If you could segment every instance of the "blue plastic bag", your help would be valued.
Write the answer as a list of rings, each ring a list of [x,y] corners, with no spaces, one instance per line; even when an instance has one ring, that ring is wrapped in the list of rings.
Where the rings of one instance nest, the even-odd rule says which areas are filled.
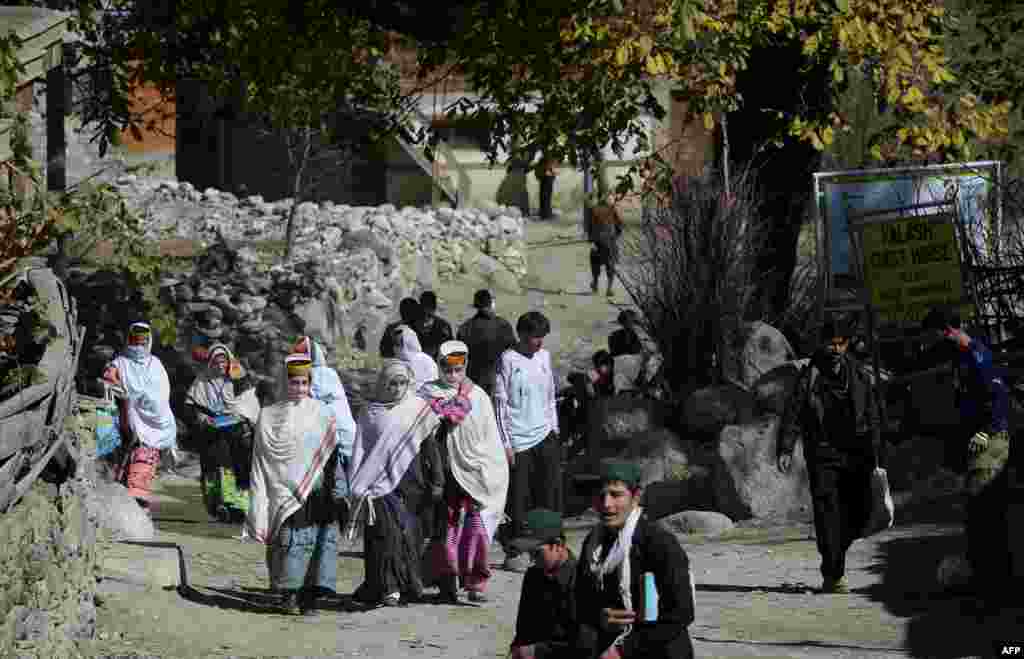
[[[95,433],[97,457],[102,458],[112,454],[121,444],[121,439],[119,427],[119,416],[116,409],[96,408],[96,426]]]

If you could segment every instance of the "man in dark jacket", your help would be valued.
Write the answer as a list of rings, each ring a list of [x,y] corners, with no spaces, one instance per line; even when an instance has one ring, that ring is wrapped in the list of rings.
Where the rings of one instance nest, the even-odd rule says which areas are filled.
[[[694,621],[694,590],[688,556],[674,536],[645,517],[639,505],[641,494],[639,466],[631,462],[608,461],[601,464],[598,490],[594,497],[594,509],[601,515],[601,524],[590,533],[584,542],[578,565],[575,594],[579,618],[575,644],[579,656],[595,659],[686,659],[694,656],[687,627]]]
[[[849,589],[845,573],[845,556],[852,543],[861,536],[868,521],[871,508],[870,479],[875,466],[885,467],[875,394],[870,378],[848,351],[852,334],[848,325],[840,321],[829,321],[822,329],[822,340],[827,343],[812,356],[810,363],[801,373],[791,400],[784,415],[778,442],[778,468],[785,473],[790,470],[796,437],[802,434],[812,496],[817,547],[821,556],[822,593],[846,593]]]
[[[1010,573],[1010,563],[1007,512],[1007,466],[1010,450],[1009,427],[1009,390],[1000,370],[994,365],[991,351],[981,340],[970,336],[962,330],[959,315],[947,309],[933,309],[922,322],[924,332],[936,341],[945,341],[954,346],[959,358],[957,368],[957,406],[960,413],[960,427],[952,438],[958,441],[956,463],[966,464],[966,487],[968,495],[966,530],[968,545],[967,557],[972,569],[972,587],[981,604],[999,606],[998,595],[1007,594],[1012,590],[1005,587],[1005,581]]]
[[[507,320],[495,314],[493,297],[490,291],[482,289],[477,291],[474,297],[473,306],[477,309],[477,313],[459,327],[457,339],[467,344],[470,356],[467,375],[473,382],[481,387],[489,396],[493,396],[496,376],[497,362],[502,353],[517,342],[516,336],[512,326]]]
[[[577,622],[575,595],[577,560],[567,545],[560,512],[543,509],[535,509],[526,514],[526,527],[522,536],[510,542],[517,550],[534,555],[534,565],[527,570],[523,581],[516,625],[516,633],[511,645],[510,659],[549,659],[566,656],[571,649]]]
[[[592,244],[592,249],[590,253],[590,261],[592,278],[591,287],[592,293],[596,293],[602,268],[604,268],[607,278],[606,296],[612,297],[617,262],[619,257],[619,241],[624,229],[624,225],[616,207],[608,199],[592,210],[589,224],[586,228],[588,239]]]
[[[454,336],[451,325],[445,320],[437,316],[437,297],[434,292],[428,290],[421,294],[419,302],[421,313],[421,319],[414,328],[420,341],[422,351],[437,361],[440,345],[446,341],[452,340]]]
[[[385,328],[379,347],[381,356],[385,358],[395,358],[398,345],[396,329],[401,325],[407,325],[415,331],[422,316],[422,310],[419,303],[415,298],[405,298],[400,301],[399,308],[400,320],[388,324]]]

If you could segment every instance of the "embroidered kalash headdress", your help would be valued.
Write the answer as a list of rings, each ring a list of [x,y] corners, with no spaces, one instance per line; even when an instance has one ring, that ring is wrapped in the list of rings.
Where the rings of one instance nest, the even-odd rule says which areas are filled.
[[[147,345],[151,336],[151,329],[149,325],[145,323],[133,323],[128,330],[128,337],[127,341],[128,345]]]
[[[287,375],[290,377],[296,376],[309,375],[312,369],[312,363],[309,355],[298,353],[294,353],[287,356],[285,361],[286,365]]]
[[[468,347],[463,341],[451,340],[443,342],[439,348],[439,360],[442,366],[463,366],[467,363]]]

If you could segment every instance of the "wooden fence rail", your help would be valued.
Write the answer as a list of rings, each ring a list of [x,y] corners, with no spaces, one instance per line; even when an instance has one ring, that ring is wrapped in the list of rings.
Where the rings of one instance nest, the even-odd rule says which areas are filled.
[[[48,268],[28,267],[22,274],[45,302],[45,320],[51,328],[51,339],[38,366],[45,379],[42,383],[29,387],[0,404],[0,513],[5,512],[25,494],[54,455],[66,445],[65,419],[73,411],[76,395],[75,377],[85,334],[85,328],[77,326],[77,311],[74,299],[69,296],[63,283]]]

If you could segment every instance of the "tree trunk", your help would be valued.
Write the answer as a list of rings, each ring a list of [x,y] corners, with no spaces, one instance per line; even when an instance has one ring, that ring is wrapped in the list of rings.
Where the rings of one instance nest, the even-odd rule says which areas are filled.
[[[292,256],[295,241],[297,210],[302,200],[304,189],[303,182],[311,148],[311,132],[310,128],[304,128],[296,146],[299,150],[292,159],[294,168],[293,183],[293,203],[289,213],[286,228],[286,237],[285,260],[289,260]]]

